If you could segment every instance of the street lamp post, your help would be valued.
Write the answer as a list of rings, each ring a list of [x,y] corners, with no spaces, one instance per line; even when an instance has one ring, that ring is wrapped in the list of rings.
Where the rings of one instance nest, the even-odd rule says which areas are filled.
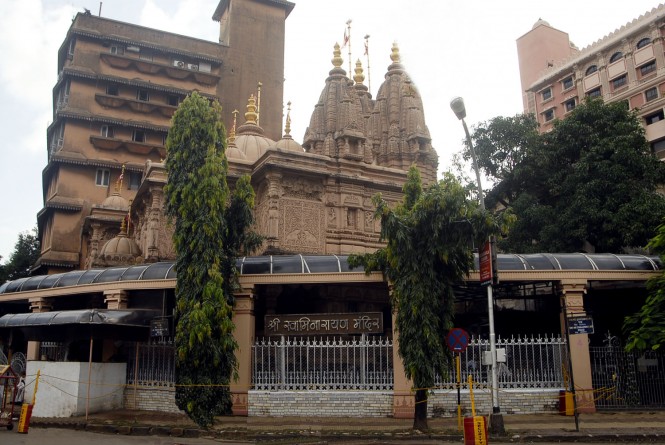
[[[503,434],[505,431],[503,419],[500,409],[498,395],[497,361],[494,319],[493,289],[491,280],[487,286],[488,311],[491,364],[492,393],[493,411],[490,417],[489,426],[490,432],[497,434]],[[450,106],[457,117],[462,122],[466,137],[467,142],[471,155],[477,183],[477,192],[480,208],[484,211],[485,207],[480,174],[476,155],[471,136],[465,121],[466,111],[463,99],[459,96],[450,101]]]

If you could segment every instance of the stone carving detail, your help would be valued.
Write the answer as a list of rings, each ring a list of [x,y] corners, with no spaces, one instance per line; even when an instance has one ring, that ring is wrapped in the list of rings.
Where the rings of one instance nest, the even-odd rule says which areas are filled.
[[[317,253],[323,253],[322,249],[324,233],[324,208],[322,204],[303,200],[283,199],[280,202],[280,238],[284,249],[298,252]]]
[[[282,184],[282,188],[284,192],[284,196],[295,198],[314,200],[321,201],[325,190],[321,184],[313,181],[302,178],[285,178]]]

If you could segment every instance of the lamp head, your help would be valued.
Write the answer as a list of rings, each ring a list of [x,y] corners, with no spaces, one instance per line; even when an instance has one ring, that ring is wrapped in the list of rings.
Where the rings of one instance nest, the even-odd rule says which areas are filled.
[[[466,116],[466,112],[464,102],[462,98],[460,97],[456,97],[451,100],[450,105],[451,108],[457,117],[457,118],[461,120],[465,118]]]

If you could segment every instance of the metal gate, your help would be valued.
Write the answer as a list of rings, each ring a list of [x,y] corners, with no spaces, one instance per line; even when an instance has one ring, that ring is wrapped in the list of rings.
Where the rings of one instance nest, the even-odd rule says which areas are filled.
[[[665,353],[661,352],[648,351],[643,353],[627,352],[620,346],[611,344],[603,347],[589,347],[592,371],[592,378],[596,408],[601,409],[622,409],[665,408]]]

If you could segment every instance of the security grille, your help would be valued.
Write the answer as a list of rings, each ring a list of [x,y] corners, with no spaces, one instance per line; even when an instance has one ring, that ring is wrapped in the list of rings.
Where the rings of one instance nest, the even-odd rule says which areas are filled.
[[[661,352],[647,351],[643,353],[627,352],[619,345],[610,343],[602,347],[590,347],[590,355],[592,367],[592,378],[595,402],[598,409],[622,409],[665,408],[665,354]]]
[[[162,387],[170,387],[175,385],[175,348],[172,340],[170,341],[165,341],[145,343],[139,343],[133,348],[128,348],[124,351],[127,358],[127,384],[132,385]]]
[[[515,388],[530,389],[565,388],[568,373],[566,367],[567,349],[565,339],[559,336],[549,335],[535,337],[499,338],[496,343],[497,355],[501,357],[497,364],[497,374],[499,387],[503,389]],[[482,388],[488,387],[491,380],[491,369],[489,357],[490,346],[489,339],[471,338],[468,347],[460,356],[461,364],[461,381],[465,387],[470,374],[475,384]],[[451,389],[455,388],[456,383],[454,366],[451,367],[447,375],[436,377],[436,388]]]
[[[338,338],[273,338],[259,339],[252,348],[253,389],[261,390],[392,390],[393,380],[392,342],[389,338],[371,337],[357,337],[349,340]]]

